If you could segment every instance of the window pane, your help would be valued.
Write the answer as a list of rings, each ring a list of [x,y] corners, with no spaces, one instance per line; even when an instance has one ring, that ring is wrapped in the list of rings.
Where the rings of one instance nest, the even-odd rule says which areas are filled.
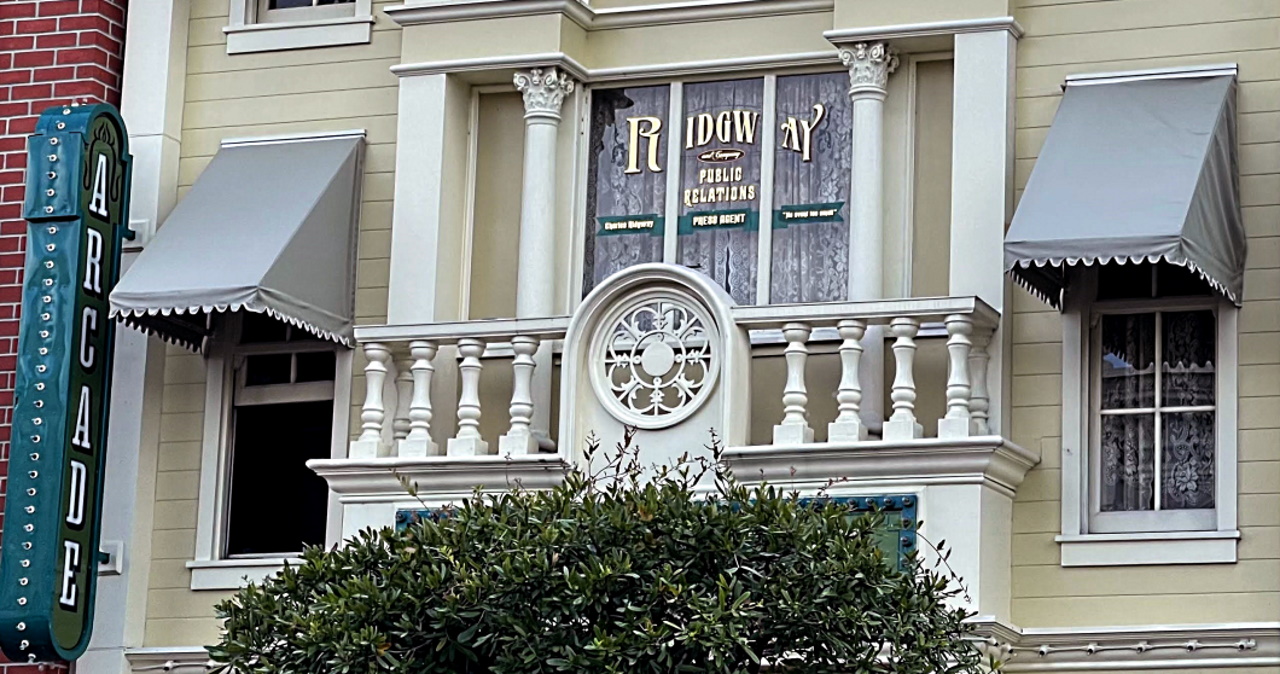
[[[328,496],[327,482],[305,466],[306,460],[330,456],[332,401],[240,407],[236,409],[231,473],[227,538],[227,554],[299,553],[305,545],[322,545],[324,541]]]
[[[1206,296],[1212,294],[1212,287],[1194,271],[1187,268],[1162,262],[1157,269],[1157,295],[1161,297]]]
[[[711,276],[741,305],[756,304],[756,291],[761,158],[760,119],[763,103],[763,79],[689,84],[683,88],[685,113],[682,132],[681,183],[679,230],[679,263]]]
[[[1215,395],[1216,319],[1212,310],[1187,312],[1169,312],[1163,314],[1162,407],[1214,405]]]
[[[288,384],[291,380],[292,354],[285,353],[247,356],[245,363],[245,386],[253,386],[277,384]]]
[[[240,343],[244,344],[278,342],[286,341],[289,326],[285,323],[277,320],[264,313],[243,312]]]
[[[1170,413],[1162,416],[1162,509],[1194,509],[1213,508],[1215,504],[1215,414],[1211,412],[1192,412],[1188,413]]]
[[[851,117],[847,75],[840,73],[780,77],[777,81],[777,110],[774,122],[778,134],[775,155],[770,302],[777,303],[836,301],[847,299],[849,248],[849,216]]]
[[[587,197],[584,294],[613,273],[637,264],[662,261],[666,188],[668,171],[667,150],[670,87],[664,86],[593,90]]]
[[[297,370],[296,383],[323,381],[333,381],[335,377],[335,354],[331,351],[324,351],[320,352],[311,352],[297,353],[296,358]]]
[[[308,7],[312,6],[312,0],[269,0],[269,9],[285,9],[303,7]]]
[[[1153,414],[1105,415],[1101,417],[1101,451],[1100,508],[1103,512],[1126,511],[1142,511],[1154,509],[1154,462],[1155,438]]]
[[[1101,409],[1124,409],[1153,407],[1155,403],[1154,389],[1155,383],[1154,363],[1155,357],[1155,314],[1127,314],[1123,315],[1106,315],[1102,316],[1101,391]]]

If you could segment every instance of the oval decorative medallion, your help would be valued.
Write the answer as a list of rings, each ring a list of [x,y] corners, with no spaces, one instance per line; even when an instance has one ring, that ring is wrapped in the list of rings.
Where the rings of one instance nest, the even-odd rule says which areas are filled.
[[[719,369],[718,336],[713,321],[700,304],[666,291],[650,291],[638,293],[622,300],[604,318],[596,329],[592,342],[592,383],[598,398],[607,410],[621,422],[646,429],[667,427],[678,423],[696,411],[712,390]]]

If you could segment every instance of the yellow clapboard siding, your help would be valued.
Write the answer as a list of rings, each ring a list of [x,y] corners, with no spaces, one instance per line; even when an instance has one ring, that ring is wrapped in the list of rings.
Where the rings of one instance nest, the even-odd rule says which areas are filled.
[[[202,382],[191,384],[170,384],[165,386],[162,404],[162,412],[169,413],[201,412],[204,406],[205,386]]]
[[[189,560],[193,558],[195,541],[195,529],[176,529],[174,530],[155,530],[152,534],[152,559],[170,559]]]
[[[385,114],[396,109],[398,90],[392,86],[358,92],[332,91],[243,99],[193,102],[185,105],[184,128],[191,129],[257,124],[290,123],[301,121],[361,118],[372,115]]]
[[[1280,592],[1254,593],[1193,594],[1115,595],[1108,597],[1060,597],[1027,599],[1015,598],[1013,602],[1013,622],[1021,626],[1074,626],[1167,624],[1177,616],[1187,616],[1189,607],[1194,607],[1194,618],[1197,623],[1228,623],[1274,621],[1280,613]],[[1195,569],[1183,570],[1187,573],[1194,573]]]
[[[1036,343],[1034,344],[1015,344],[1012,351],[1012,362],[1014,366],[1016,375],[1030,375],[1051,374],[1060,375],[1062,371],[1062,352],[1060,344],[1054,343]]]
[[[1206,53],[1189,53],[1147,54],[1134,58],[1124,58],[1113,60],[1096,60],[1063,64],[1031,66],[1019,60],[1016,86],[1018,96],[1051,96],[1060,94],[1060,87],[1067,75],[1082,73],[1127,71],[1158,68],[1218,65],[1234,62],[1240,67],[1240,82],[1263,81],[1275,79],[1273,74],[1280,65],[1280,49],[1272,48],[1254,51],[1230,51],[1230,45],[1220,45],[1214,51]]]
[[[211,644],[219,642],[220,624],[215,618],[147,619],[145,628],[144,647],[170,647],[189,646],[193,644]]]
[[[160,442],[181,441],[191,441],[200,440],[200,433],[203,422],[203,413],[174,413],[161,415],[160,436]]]
[[[163,508],[157,508],[154,515],[153,526],[153,531],[170,530],[193,530],[196,525],[197,500],[191,499],[179,501],[166,501]]]
[[[164,381],[166,385],[173,384],[204,383],[205,379],[205,366],[203,358],[199,354],[188,352],[184,352],[178,355],[167,356],[165,363]]]
[[[383,61],[399,57],[401,49],[400,30],[374,31],[370,44],[245,54],[227,55],[225,45],[192,46],[188,50],[188,74],[255,70],[322,63],[342,63],[358,61]]]
[[[1276,48],[1275,36],[1280,30],[1280,19],[1262,19],[1250,21],[1225,21],[1195,25],[1152,28],[1122,31],[1100,30],[1084,34],[1040,36],[1028,33],[1018,45],[1018,62],[1022,67],[1087,63],[1099,61],[1148,58],[1162,55],[1211,54]]]
[[[1241,494],[1280,494],[1280,460],[1243,463],[1241,465],[1239,480],[1239,489]]]
[[[150,565],[149,584],[152,589],[167,589],[190,588],[190,572],[186,567],[185,560],[165,559],[163,560],[153,560]]]
[[[199,470],[200,466],[201,451],[202,443],[198,441],[188,442],[166,442],[160,448],[157,466],[160,472],[191,470]]]
[[[1237,0],[1231,3],[1229,14],[1224,12],[1222,3],[1199,0],[1127,0],[1123,2],[1108,2],[1095,5],[1078,3],[1025,7],[1015,15],[1028,34],[1053,34],[1057,35],[1096,32],[1101,26],[1113,31],[1168,26],[1197,25],[1222,21],[1225,13],[1232,20],[1244,20],[1280,17],[1280,6],[1272,0]]]
[[[177,471],[157,473],[156,502],[194,499],[198,496],[199,470],[182,470]],[[161,451],[165,448],[162,442]]]
[[[197,74],[188,78],[185,93],[186,101],[233,100],[247,98],[339,90],[348,92],[379,87],[397,88],[398,82],[390,69],[399,59],[386,59],[381,62],[364,60],[345,63],[309,64],[258,70]]]
[[[148,617],[153,619],[164,618],[214,618],[214,603],[231,596],[230,592],[209,591],[194,593],[187,589],[152,589],[148,594]],[[193,594],[202,600],[198,602],[189,601]]]
[[[1119,595],[1188,595],[1235,592],[1257,592],[1276,591],[1276,578],[1280,576],[1280,559],[1246,560],[1233,564],[1207,565],[1191,574],[1182,566],[1067,568],[1051,566],[1016,567],[1013,571],[1013,595],[1023,599],[1053,597],[1105,597]]]
[[[1057,467],[1049,468],[1038,466],[1029,472],[1018,490],[1015,501],[1019,503],[1025,503],[1049,501],[1058,502],[1061,497],[1061,472]]]
[[[363,129],[366,133],[366,144],[370,147],[386,144],[393,148],[396,135],[396,120],[394,108],[382,113],[361,118],[321,119],[270,124],[255,123],[217,128],[195,129],[185,127],[181,137],[183,158],[212,157],[226,138],[246,138],[299,133],[312,133]],[[393,158],[389,166],[381,166],[378,171],[394,170]]]

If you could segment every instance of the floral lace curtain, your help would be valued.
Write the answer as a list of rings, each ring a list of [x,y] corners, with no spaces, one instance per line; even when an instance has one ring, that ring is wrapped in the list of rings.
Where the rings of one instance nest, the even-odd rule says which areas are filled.
[[[1102,317],[1100,416],[1101,457],[1100,508],[1103,512],[1214,508],[1215,422],[1215,318],[1212,311],[1111,315]]]

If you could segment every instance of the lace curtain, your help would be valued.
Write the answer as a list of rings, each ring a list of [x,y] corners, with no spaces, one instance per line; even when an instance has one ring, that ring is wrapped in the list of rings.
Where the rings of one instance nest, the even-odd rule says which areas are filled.
[[[1160,510],[1213,508],[1214,502],[1215,414],[1213,410],[1215,373],[1214,367],[1216,322],[1212,311],[1111,315],[1102,317],[1100,416],[1101,456],[1100,504],[1102,512],[1156,510],[1156,492],[1160,494]],[[1156,371],[1158,339],[1161,369]],[[1160,466],[1157,477],[1157,452]]]

